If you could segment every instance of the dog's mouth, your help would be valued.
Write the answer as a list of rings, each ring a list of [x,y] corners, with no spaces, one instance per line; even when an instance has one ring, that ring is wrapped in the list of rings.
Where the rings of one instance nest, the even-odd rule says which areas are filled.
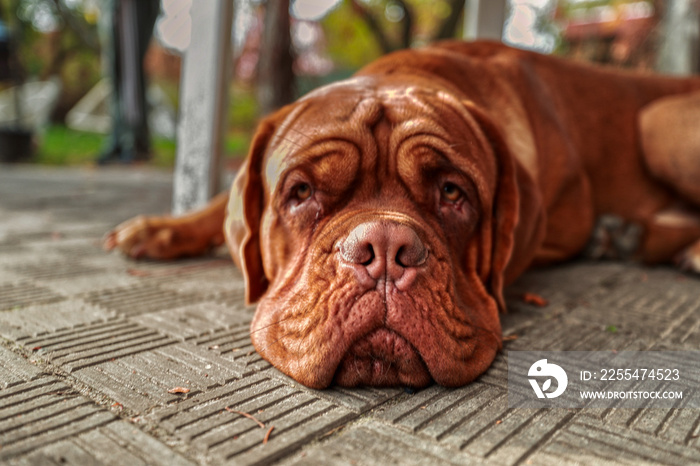
[[[393,330],[384,327],[373,331],[353,344],[339,364],[334,378],[336,383],[342,386],[356,386],[360,385],[383,386],[391,386],[402,385],[414,387],[422,387],[428,385],[432,380],[431,376],[425,363],[418,352],[408,341]]]

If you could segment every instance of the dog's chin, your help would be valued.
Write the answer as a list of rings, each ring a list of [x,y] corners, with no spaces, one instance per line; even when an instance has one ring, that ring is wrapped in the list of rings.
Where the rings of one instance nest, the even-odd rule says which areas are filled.
[[[408,341],[392,330],[385,328],[381,328],[372,332],[352,345],[340,363],[335,374],[334,381],[337,385],[349,387],[360,386],[408,386],[418,388],[424,387],[432,383],[432,378],[424,362],[418,352]]]

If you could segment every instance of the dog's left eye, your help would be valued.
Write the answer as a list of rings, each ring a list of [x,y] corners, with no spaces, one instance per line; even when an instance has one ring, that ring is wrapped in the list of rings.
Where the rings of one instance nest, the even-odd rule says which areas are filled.
[[[444,201],[453,203],[458,201],[462,197],[462,193],[460,189],[454,184],[448,182],[443,185],[441,189],[441,196]]]
[[[302,202],[310,198],[312,194],[312,190],[311,186],[307,183],[301,183],[296,186],[294,190],[294,194],[297,199]]]

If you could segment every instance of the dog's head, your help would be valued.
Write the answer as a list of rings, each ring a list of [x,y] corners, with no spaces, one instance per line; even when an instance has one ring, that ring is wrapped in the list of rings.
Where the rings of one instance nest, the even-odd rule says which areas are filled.
[[[280,370],[309,387],[322,388],[334,382],[341,385],[396,385],[425,386],[433,380],[448,387],[469,383],[488,368],[502,344],[498,311],[502,304],[503,273],[512,250],[518,200],[513,162],[491,120],[457,93],[426,78],[360,77],[322,88],[262,121],[250,153],[233,189],[226,228],[230,252],[245,274],[248,302],[260,301],[250,331],[256,351]]]

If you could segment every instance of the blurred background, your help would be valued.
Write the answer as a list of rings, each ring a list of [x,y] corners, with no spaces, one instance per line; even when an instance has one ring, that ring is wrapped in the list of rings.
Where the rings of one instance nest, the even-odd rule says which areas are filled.
[[[157,10],[152,22],[145,21],[144,89],[150,146],[124,157],[115,155],[109,142],[115,123],[114,98],[128,99],[129,85],[124,97],[115,85],[113,58],[134,50],[131,61],[140,62],[137,44],[116,46],[110,28],[135,28],[123,9],[118,13],[120,0],[0,0],[0,161],[60,165],[137,162],[172,168],[175,160],[182,59],[191,43],[191,16],[198,6],[190,0],[154,0]],[[251,135],[260,116],[316,87],[347,76],[382,54],[406,47],[416,47],[442,39],[469,37],[469,0],[235,0],[231,41],[229,99],[223,156],[233,165],[246,154]],[[680,74],[697,73],[700,54],[698,40],[700,0],[509,0],[506,5],[502,41],[518,47],[626,68]]]

